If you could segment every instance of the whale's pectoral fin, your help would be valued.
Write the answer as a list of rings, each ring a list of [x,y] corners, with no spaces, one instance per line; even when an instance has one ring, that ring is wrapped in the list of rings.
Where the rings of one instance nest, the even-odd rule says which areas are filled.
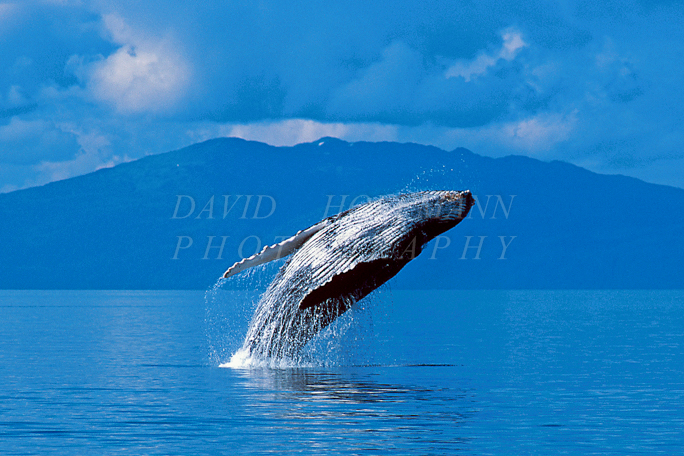
[[[293,236],[279,243],[264,247],[260,252],[250,257],[244,259],[234,264],[223,273],[223,278],[227,278],[231,276],[239,273],[249,268],[275,260],[282,258],[291,254],[316,233],[332,221],[328,218],[304,230],[299,231]]]

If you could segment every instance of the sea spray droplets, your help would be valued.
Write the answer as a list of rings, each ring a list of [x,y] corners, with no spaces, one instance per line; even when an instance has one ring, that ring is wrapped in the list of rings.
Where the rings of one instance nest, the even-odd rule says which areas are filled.
[[[205,293],[205,315],[204,324],[205,328],[206,350],[209,364],[216,366],[226,362],[237,350],[242,344],[250,318],[254,311],[260,295],[265,289],[282,262],[278,261],[271,264],[267,264],[256,267],[228,280],[221,278],[210,288]]]
[[[306,346],[302,354],[302,360],[308,363],[330,367],[337,366],[366,365],[371,363],[372,354],[376,349],[376,343],[373,322],[373,311],[376,307],[375,294],[371,294],[351,307],[351,309],[341,316],[330,325],[318,333]]]
[[[274,369],[345,366],[373,364],[369,360],[375,348],[372,310],[374,303],[370,295],[355,305],[347,312],[313,337],[297,357],[266,358],[250,354],[250,349],[244,346],[233,353],[229,361],[219,366],[237,369],[268,368]]]
[[[439,189],[444,186],[444,179],[437,179],[434,183],[432,178],[437,176],[444,177],[454,172],[453,168],[447,169],[446,165],[442,165],[441,168],[434,168],[423,170],[415,176],[404,187],[399,193],[415,192]],[[448,184],[453,185],[453,181]]]

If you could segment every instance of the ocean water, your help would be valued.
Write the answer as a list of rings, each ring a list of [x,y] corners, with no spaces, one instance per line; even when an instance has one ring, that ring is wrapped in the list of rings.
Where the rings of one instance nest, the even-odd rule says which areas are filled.
[[[4,454],[456,454],[479,455],[565,454],[666,455],[684,454],[684,291],[400,291],[385,287],[326,330],[307,347],[306,362],[293,366],[250,368],[219,368],[242,343],[256,295],[219,289],[208,292],[54,291],[0,291],[0,453]]]

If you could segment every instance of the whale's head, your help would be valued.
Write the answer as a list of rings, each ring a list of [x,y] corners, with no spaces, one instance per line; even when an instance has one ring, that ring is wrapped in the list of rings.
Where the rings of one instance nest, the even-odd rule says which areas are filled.
[[[435,232],[437,235],[453,227],[466,217],[474,202],[473,194],[468,190],[463,191],[431,191],[412,193],[399,196],[401,200],[399,211],[405,214],[397,214],[399,218],[412,221],[417,226],[430,233]]]
[[[387,242],[394,244],[393,252],[395,257],[401,256],[409,246],[413,256],[407,259],[412,259],[419,253],[422,246],[437,236],[452,228],[462,221],[467,215],[474,202],[474,198],[469,190],[463,191],[431,191],[411,193],[397,196],[394,203],[390,202],[386,206],[386,218],[382,228],[388,232]]]

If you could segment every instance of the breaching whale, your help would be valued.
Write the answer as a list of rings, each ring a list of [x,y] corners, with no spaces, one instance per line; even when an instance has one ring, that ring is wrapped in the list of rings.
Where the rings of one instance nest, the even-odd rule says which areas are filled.
[[[327,326],[357,302],[398,273],[406,264],[418,255],[427,242],[458,224],[468,213],[474,202],[471,191],[427,191],[382,197],[325,219],[278,244],[265,247],[262,251],[231,266],[222,277],[227,278],[248,268],[290,255],[260,299],[241,351],[244,355],[256,358],[295,358],[305,344],[319,331]]]

